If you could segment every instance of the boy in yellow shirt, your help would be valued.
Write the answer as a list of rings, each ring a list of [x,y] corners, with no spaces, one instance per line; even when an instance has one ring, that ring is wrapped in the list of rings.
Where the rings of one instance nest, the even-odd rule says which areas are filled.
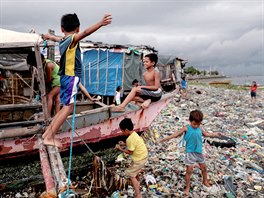
[[[130,167],[126,168],[125,174],[130,177],[131,181],[136,193],[136,198],[142,198],[142,196],[140,192],[140,186],[139,182],[136,177],[137,175],[142,169],[145,165],[147,161],[148,152],[145,144],[142,138],[134,131],[133,132],[133,127],[134,127],[132,122],[130,118],[125,118],[120,122],[119,126],[125,136],[129,136],[128,137],[125,144],[123,141],[119,141],[119,145],[116,146],[116,149],[128,154],[131,155],[132,160],[133,162]],[[119,146],[126,146],[127,148],[128,149],[124,149]]]

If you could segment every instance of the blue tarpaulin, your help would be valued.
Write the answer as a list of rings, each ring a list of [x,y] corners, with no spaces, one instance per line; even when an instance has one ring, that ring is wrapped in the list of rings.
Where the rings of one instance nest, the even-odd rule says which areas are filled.
[[[90,50],[83,53],[83,65],[82,82],[84,86],[85,86],[89,93],[99,95],[110,96],[114,96],[117,86],[122,86],[122,77],[123,57],[123,53],[119,52],[111,52],[108,50],[102,51],[104,50]]]

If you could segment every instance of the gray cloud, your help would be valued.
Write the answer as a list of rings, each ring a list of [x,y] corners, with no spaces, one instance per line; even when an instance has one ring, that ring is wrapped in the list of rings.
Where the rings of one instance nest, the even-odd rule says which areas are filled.
[[[55,0],[57,1],[47,0],[22,1],[14,0],[1,0],[1,27],[24,32],[30,30],[33,26],[37,32],[41,33],[45,32],[50,28],[55,30],[57,34],[60,34],[60,17],[66,13],[77,13],[81,22],[81,29],[94,23],[99,20],[104,13],[111,13],[113,16],[113,23],[109,26],[103,28],[86,39],[91,40],[119,44],[149,45],[156,48],[160,54],[167,54],[179,56],[189,59],[189,65],[205,68],[211,66],[223,72],[230,74],[235,72],[239,74],[260,74],[264,75],[264,61],[263,57],[264,51],[264,29],[263,8],[264,4],[262,0],[232,0],[228,1],[224,0],[200,1],[168,1],[164,0],[134,1],[123,0],[123,1],[104,0],[90,1],[79,0],[73,1]]]

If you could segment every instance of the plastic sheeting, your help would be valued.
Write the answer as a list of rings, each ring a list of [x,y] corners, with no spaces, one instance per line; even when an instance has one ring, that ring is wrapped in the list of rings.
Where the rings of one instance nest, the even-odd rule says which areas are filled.
[[[165,55],[159,55],[158,58],[158,63],[156,64],[165,65],[174,65],[176,61],[176,57],[175,56]]]
[[[128,54],[125,54],[124,73],[124,80],[123,89],[126,90],[130,90],[132,87],[132,82],[135,78],[136,79],[141,83],[139,84],[144,84],[143,75],[144,71],[145,71],[141,58],[141,56],[133,52],[132,52]]]
[[[26,61],[26,55],[16,54],[0,54],[0,69],[11,70],[20,71],[24,71],[29,70],[29,68]]]
[[[13,47],[11,48],[24,47],[32,47],[41,42],[42,40],[40,35],[31,33],[25,33],[8,30],[0,28],[0,49],[3,48],[8,48]]]
[[[122,75],[123,57],[123,53],[105,51],[101,50],[90,50],[83,53],[83,83],[87,90],[92,94],[108,96],[114,96],[115,92],[117,86],[122,86]]]
[[[86,88],[91,94],[107,96],[114,96],[117,86],[122,86],[123,90],[130,90],[132,87],[132,82],[135,78],[142,84],[142,76],[144,69],[142,64],[141,57],[135,53],[131,51],[129,54],[121,52],[112,52],[108,50],[93,50],[95,49],[83,52],[83,73],[82,82]]]

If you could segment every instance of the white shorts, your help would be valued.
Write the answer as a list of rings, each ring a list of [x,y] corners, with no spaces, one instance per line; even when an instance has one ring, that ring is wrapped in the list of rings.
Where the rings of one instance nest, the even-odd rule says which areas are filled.
[[[202,164],[205,162],[204,158],[202,153],[190,152],[192,153],[186,153],[184,163],[185,161],[185,165],[194,165],[195,163]]]

